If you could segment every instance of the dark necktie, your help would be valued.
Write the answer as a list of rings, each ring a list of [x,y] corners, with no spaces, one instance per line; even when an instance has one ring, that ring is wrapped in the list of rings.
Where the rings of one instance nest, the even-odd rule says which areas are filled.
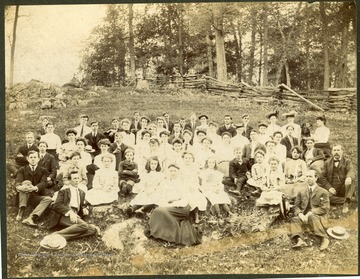
[[[83,137],[84,127],[84,125],[82,125],[80,133],[80,137]]]
[[[308,213],[311,209],[311,200],[312,192],[312,188],[309,188],[309,198],[308,203],[304,212],[304,214]]]

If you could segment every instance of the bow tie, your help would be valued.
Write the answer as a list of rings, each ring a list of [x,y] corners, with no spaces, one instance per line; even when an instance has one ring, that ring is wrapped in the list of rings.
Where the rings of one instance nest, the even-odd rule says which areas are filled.
[[[340,162],[340,160],[334,160],[335,163]]]

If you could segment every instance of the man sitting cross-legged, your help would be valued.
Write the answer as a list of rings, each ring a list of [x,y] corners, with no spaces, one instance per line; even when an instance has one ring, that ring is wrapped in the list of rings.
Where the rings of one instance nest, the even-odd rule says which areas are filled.
[[[53,206],[53,210],[50,222],[49,229],[51,229],[58,225],[64,227],[62,230],[54,232],[62,236],[67,240],[70,240],[82,237],[91,236],[96,234],[100,234],[100,230],[97,226],[90,224],[90,225],[81,219],[84,216],[89,214],[89,212],[85,205],[85,192],[77,188],[81,178],[78,172],[75,171],[70,173],[69,177],[70,183],[69,187],[60,190]]]
[[[47,178],[49,174],[46,169],[38,165],[39,161],[39,153],[36,151],[30,150],[26,158],[30,164],[19,169],[16,179],[16,188],[19,193],[19,210],[17,215],[16,220],[19,221],[23,218],[24,211],[29,201],[36,203],[37,205],[33,211],[30,214],[28,218],[24,219],[22,223],[31,226],[38,226],[34,223],[34,219],[40,217],[49,205],[50,205],[52,201],[51,197],[45,196],[45,190],[47,186]],[[21,184],[25,181],[28,181],[30,185],[24,188]]]
[[[306,181],[307,187],[305,187],[298,192],[295,200],[294,209],[295,216],[292,220],[290,227],[291,237],[297,242],[292,248],[299,248],[303,246],[307,246],[306,242],[303,239],[304,228],[307,226],[311,229],[312,233],[320,237],[321,239],[321,243],[320,250],[324,250],[328,248],[329,242],[328,236],[324,227],[324,224],[330,205],[328,192],[316,184],[317,174],[315,170],[308,170],[306,174]]]

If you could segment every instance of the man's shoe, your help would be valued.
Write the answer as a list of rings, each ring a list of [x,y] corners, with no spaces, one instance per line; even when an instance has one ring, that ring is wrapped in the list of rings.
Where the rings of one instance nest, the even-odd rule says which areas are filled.
[[[38,225],[34,223],[34,222],[31,215],[30,216],[22,221],[22,224],[29,225],[27,226],[34,227],[38,227]]]
[[[345,202],[343,205],[342,209],[342,213],[345,214],[349,212],[349,208],[347,203]]]
[[[19,208],[18,213],[16,217],[16,221],[21,221],[23,218],[24,210],[23,206],[22,208]]]
[[[328,238],[323,238],[321,243],[320,250],[321,251],[322,251],[328,248],[330,242]]]
[[[101,236],[101,231],[99,227],[93,224],[89,224],[90,227],[96,230],[95,236]]]
[[[308,246],[306,242],[300,238],[299,238],[296,244],[291,247],[294,249],[303,247],[307,247]]]

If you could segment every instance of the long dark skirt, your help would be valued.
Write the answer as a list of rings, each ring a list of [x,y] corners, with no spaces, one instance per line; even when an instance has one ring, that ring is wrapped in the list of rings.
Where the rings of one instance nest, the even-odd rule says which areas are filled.
[[[154,210],[151,215],[149,220],[150,228],[150,235],[156,238],[161,239],[178,244],[182,244],[188,246],[201,243],[201,235],[194,227],[189,221],[190,207],[189,205],[185,207],[159,207]]]

